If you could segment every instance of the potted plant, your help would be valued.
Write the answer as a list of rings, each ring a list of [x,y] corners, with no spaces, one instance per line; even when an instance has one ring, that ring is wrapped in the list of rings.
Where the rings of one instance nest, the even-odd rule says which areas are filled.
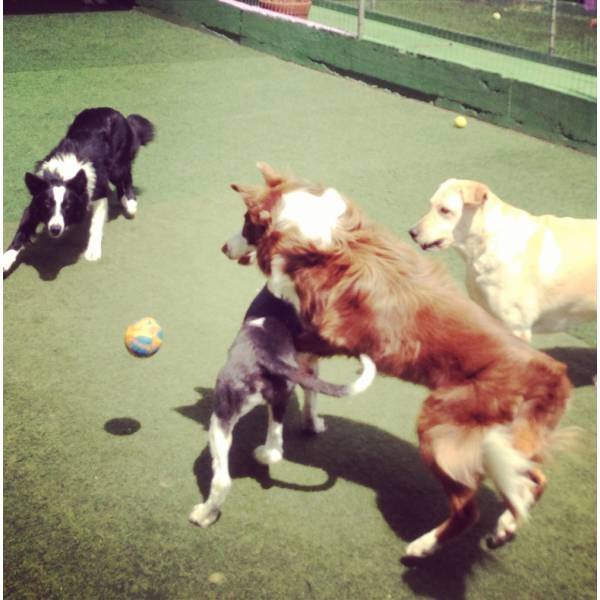
[[[269,10],[297,17],[306,18],[308,15],[312,4],[312,0],[259,0],[259,6]]]

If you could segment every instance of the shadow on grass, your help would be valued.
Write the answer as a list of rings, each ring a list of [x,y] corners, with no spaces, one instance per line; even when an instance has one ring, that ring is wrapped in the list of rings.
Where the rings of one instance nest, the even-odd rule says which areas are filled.
[[[58,239],[51,238],[45,230],[37,236],[34,242],[25,247],[17,259],[14,266],[4,277],[8,276],[22,264],[29,265],[37,271],[40,278],[45,281],[52,281],[57,278],[62,269],[77,264],[88,245],[91,214],[81,224],[74,226],[68,230]],[[123,210],[115,194],[113,192],[109,198],[108,222],[113,221],[123,215]]]
[[[597,349],[586,347],[555,347],[542,350],[553,358],[566,364],[568,368],[568,375],[574,387],[582,387],[594,384],[594,378],[597,373]]]
[[[387,524],[399,537],[408,542],[441,523],[448,515],[446,499],[441,487],[422,462],[417,447],[377,427],[337,416],[325,416],[327,431],[317,436],[301,432],[302,420],[297,400],[294,395],[289,403],[284,424],[284,454],[287,461],[326,471],[326,481],[315,486],[271,479],[268,468],[256,462],[252,455],[253,448],[265,442],[267,415],[265,407],[259,407],[240,420],[235,430],[229,460],[232,479],[251,477],[264,488],[282,487],[308,493],[314,493],[331,488],[339,478],[370,488],[375,492],[377,506]],[[503,506],[488,488],[483,488],[478,496],[482,517],[478,524],[436,555],[422,562],[417,569],[406,570],[402,577],[415,593],[437,599],[460,599],[465,597],[466,581],[474,565],[494,559],[490,552],[482,548],[482,538],[493,529]],[[201,397],[196,404],[175,408],[180,414],[196,421],[208,430],[214,399],[214,389],[196,388]],[[212,473],[210,452],[207,446],[195,462],[194,471],[199,489],[205,499],[208,495]],[[231,492],[235,495],[235,480]]]

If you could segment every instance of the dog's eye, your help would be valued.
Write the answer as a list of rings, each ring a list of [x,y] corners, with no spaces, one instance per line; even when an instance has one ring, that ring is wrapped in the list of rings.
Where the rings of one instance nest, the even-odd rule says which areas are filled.
[[[247,243],[252,245],[256,245],[264,233],[266,229],[264,226],[256,225],[250,222],[244,224],[242,231],[242,236],[246,239]]]
[[[439,212],[443,215],[447,216],[451,214],[451,210],[446,207],[443,206],[439,208]]]
[[[249,214],[246,212],[244,219],[244,224],[241,232],[247,243],[251,245],[257,245],[260,239],[264,234],[267,228],[263,225],[253,223]]]

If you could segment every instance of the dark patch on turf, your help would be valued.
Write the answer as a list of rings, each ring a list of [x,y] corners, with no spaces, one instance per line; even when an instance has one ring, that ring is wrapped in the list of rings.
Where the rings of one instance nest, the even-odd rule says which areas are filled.
[[[114,418],[107,421],[104,425],[104,430],[113,435],[122,436],[134,434],[141,428],[141,423],[135,419],[126,417]]]

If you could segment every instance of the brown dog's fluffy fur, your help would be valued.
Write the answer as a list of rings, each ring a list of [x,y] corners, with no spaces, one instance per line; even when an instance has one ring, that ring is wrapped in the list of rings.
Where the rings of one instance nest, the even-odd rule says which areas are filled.
[[[566,407],[571,389],[564,365],[516,338],[503,326],[457,290],[443,268],[406,245],[381,226],[366,219],[356,205],[345,199],[347,207],[334,228],[331,245],[316,244],[304,238],[297,227],[277,222],[280,199],[291,190],[304,189],[319,197],[324,190],[308,186],[279,174],[263,163],[258,163],[267,186],[255,187],[232,186],[241,193],[247,207],[246,220],[256,227],[254,243],[260,269],[270,278],[274,258],[292,281],[306,333],[297,342],[298,349],[320,355],[369,355],[382,373],[427,386],[431,390],[419,417],[417,426],[422,456],[441,482],[449,498],[451,514],[448,520],[409,546],[405,563],[432,553],[478,518],[474,497],[484,476],[491,476],[507,503],[507,510],[489,544],[497,546],[513,536],[517,520],[523,517],[542,491],[546,480],[537,466]]]

